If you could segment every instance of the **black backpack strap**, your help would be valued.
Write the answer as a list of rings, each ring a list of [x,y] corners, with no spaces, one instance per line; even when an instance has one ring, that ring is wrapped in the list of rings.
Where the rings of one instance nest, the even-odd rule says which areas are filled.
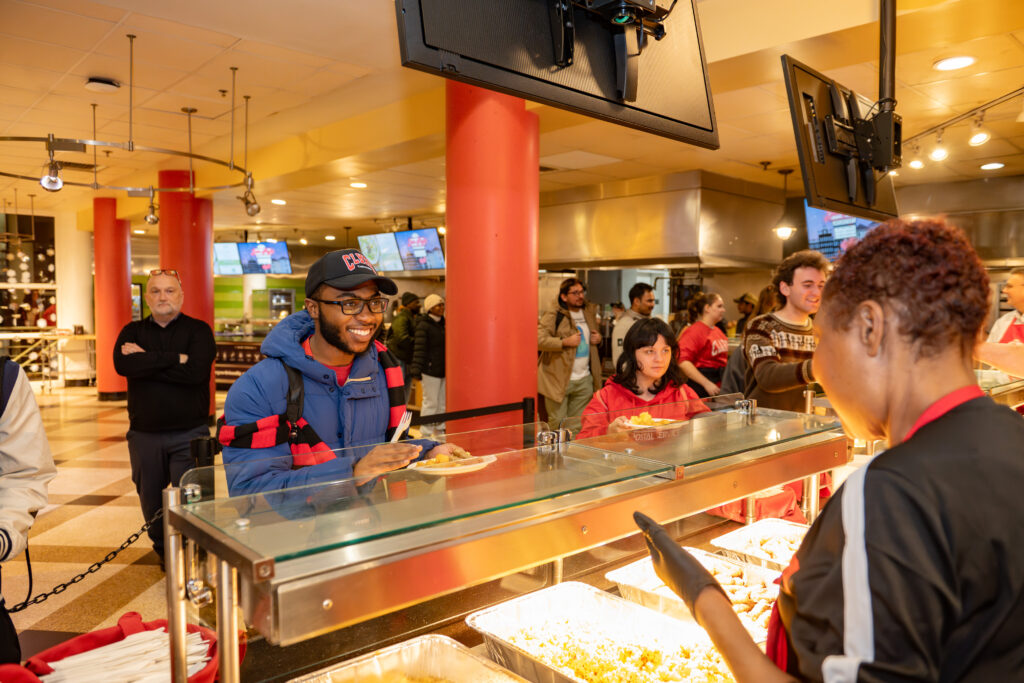
[[[566,317],[564,313],[559,309],[556,313],[555,319],[554,332],[554,336],[558,336],[558,329],[562,320]]]
[[[288,390],[285,416],[290,426],[290,441],[295,442],[299,434],[299,428],[297,424],[303,413],[304,403],[304,385],[302,375],[298,370],[282,362],[288,379]]]
[[[9,356],[4,355],[0,357],[0,393],[0,416],[5,411],[17,379],[18,374],[16,371],[8,373],[8,365],[12,363]]]

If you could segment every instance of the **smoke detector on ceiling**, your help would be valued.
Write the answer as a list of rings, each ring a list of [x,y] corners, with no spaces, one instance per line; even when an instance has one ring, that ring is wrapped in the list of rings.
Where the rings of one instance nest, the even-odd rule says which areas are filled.
[[[84,86],[89,91],[101,93],[111,93],[115,92],[120,88],[120,84],[116,80],[107,78],[97,77],[89,77]]]

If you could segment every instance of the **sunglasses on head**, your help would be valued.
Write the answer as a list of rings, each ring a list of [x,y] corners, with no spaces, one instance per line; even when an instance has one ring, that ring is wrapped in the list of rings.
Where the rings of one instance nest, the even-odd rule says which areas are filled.
[[[171,269],[154,269],[148,272],[150,276],[166,275],[174,277],[180,281],[180,277],[177,270]]]

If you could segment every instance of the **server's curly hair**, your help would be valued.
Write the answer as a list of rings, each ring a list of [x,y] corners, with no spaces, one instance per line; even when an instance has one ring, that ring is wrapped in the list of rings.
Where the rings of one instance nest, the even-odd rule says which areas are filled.
[[[927,357],[956,344],[967,353],[972,349],[987,314],[989,279],[982,262],[962,231],[939,218],[914,220],[893,220],[872,230],[841,257],[824,290],[822,304],[832,322],[843,330],[848,328],[857,305],[870,299],[894,311],[899,319],[898,332],[915,345],[920,356]]]

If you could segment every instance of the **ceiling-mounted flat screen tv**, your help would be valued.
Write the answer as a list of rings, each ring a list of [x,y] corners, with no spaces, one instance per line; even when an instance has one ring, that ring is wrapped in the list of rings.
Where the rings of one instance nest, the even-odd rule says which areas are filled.
[[[445,268],[444,256],[436,228],[425,228],[394,233],[396,239],[404,270],[416,270],[439,269]]]
[[[238,244],[234,242],[224,242],[220,243],[214,243],[214,275],[239,275],[243,274],[242,265],[239,255]]]
[[[879,224],[878,222],[833,211],[811,207],[805,199],[805,214],[809,248],[820,252],[831,261],[835,261],[851,246]]]
[[[463,0],[395,0],[402,64],[420,70],[711,149],[719,148],[718,133],[694,0]]]
[[[292,274],[292,269],[286,242],[248,242],[246,243],[238,243],[238,250],[243,274]]]
[[[375,234],[358,236],[358,243],[362,252],[378,271],[399,271],[404,270],[402,259],[394,233]]]

